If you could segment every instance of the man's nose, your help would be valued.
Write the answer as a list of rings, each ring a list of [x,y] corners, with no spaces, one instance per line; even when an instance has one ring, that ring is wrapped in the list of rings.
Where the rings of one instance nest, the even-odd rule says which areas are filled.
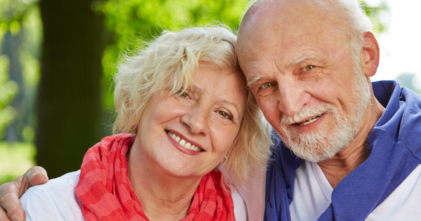
[[[310,94],[306,93],[304,89],[301,84],[293,79],[286,79],[281,82],[278,82],[279,92],[279,99],[278,108],[284,115],[292,116],[298,113],[302,108],[310,99]]]
[[[181,119],[182,123],[184,123],[192,134],[201,134],[205,135],[208,133],[209,117],[209,111],[207,110],[199,104],[195,103],[197,104],[191,106],[191,107],[185,114]]]

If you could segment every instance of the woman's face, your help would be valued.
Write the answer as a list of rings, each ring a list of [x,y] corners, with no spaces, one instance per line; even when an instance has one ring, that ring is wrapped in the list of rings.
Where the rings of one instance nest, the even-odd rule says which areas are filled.
[[[200,65],[199,69],[194,78],[193,89],[179,94],[171,94],[166,90],[154,96],[148,105],[139,124],[137,137],[139,145],[134,148],[140,148],[142,156],[148,161],[172,176],[189,177],[202,176],[211,171],[221,163],[239,132],[242,119],[244,115],[246,103],[246,83],[244,77],[239,73],[229,70],[225,70],[204,65]]]

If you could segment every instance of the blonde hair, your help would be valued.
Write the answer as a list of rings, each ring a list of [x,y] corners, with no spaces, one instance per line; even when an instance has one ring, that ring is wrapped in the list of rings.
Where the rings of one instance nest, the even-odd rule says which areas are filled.
[[[236,36],[230,31],[221,27],[211,27],[205,28],[198,27],[184,29],[177,33],[166,31],[135,56],[126,56],[123,63],[119,67],[118,72],[115,76],[115,89],[114,94],[117,117],[112,131],[130,132],[137,133],[138,124],[146,107],[154,94],[158,93],[166,88],[170,88],[170,93],[175,93],[193,85],[193,77],[197,70],[200,62],[204,62],[220,68],[227,69],[242,73],[239,67],[235,50]],[[265,170],[270,148],[269,125],[263,116],[252,93],[248,89],[246,111],[239,132],[227,155],[227,159],[224,165],[224,173],[228,175],[232,187],[238,188],[242,185],[251,169],[259,168]]]

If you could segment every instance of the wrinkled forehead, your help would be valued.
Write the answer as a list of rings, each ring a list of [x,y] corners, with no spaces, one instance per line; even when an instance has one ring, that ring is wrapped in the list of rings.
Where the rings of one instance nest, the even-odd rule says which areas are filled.
[[[295,1],[285,0],[279,0],[277,1],[265,1],[264,4],[260,4],[256,7],[252,7],[245,15],[239,29],[237,45],[238,52],[243,53],[265,44],[276,41],[287,39],[293,40],[298,37],[304,34],[308,34],[317,37],[315,34],[328,30],[335,26],[340,24],[342,19],[338,7],[332,4],[327,4],[327,1],[293,0]]]
[[[335,39],[342,43],[345,35],[338,31],[338,24],[342,23],[342,16],[338,15],[338,9],[325,3],[326,1],[309,1],[305,0],[285,1],[268,1],[264,4],[247,12],[242,22],[238,33],[237,50],[240,65],[247,76],[247,71],[244,67],[246,63],[264,58],[272,56],[281,59],[280,54],[285,57],[293,59],[291,53],[295,53],[299,48],[308,45],[320,46],[321,50],[324,44],[331,44],[327,39]]]

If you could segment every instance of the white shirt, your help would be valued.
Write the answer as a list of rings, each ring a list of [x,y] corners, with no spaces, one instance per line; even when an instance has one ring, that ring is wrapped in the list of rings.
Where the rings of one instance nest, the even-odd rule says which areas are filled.
[[[33,187],[28,190],[20,199],[22,206],[26,214],[26,221],[37,221],[41,220],[46,221],[79,221],[84,220],[82,212],[81,202],[74,191],[79,180],[80,170],[79,171],[68,173],[56,179],[52,179],[46,184]],[[234,204],[234,212],[237,221],[247,221],[247,211],[243,200],[238,192],[233,192],[232,196]]]
[[[297,170],[294,185],[294,199],[290,206],[291,219],[303,221],[312,220],[317,220],[330,204],[333,190],[317,163],[305,162]],[[408,176],[366,219],[368,221],[379,221],[388,220],[392,221],[401,220],[421,220],[421,165],[418,165]],[[255,170],[250,174],[251,178],[246,183],[243,189],[239,191],[246,204],[248,214],[250,221],[258,221],[263,220],[265,209],[265,189],[266,171],[261,171]]]
[[[317,220],[329,206],[331,202],[331,197],[333,189],[321,169],[317,163],[306,162],[297,169],[294,186],[294,197],[290,207],[291,221],[310,221]],[[385,221],[406,220],[421,220],[421,165],[418,165],[408,176],[386,199],[370,213],[366,220],[372,221],[377,220]]]

